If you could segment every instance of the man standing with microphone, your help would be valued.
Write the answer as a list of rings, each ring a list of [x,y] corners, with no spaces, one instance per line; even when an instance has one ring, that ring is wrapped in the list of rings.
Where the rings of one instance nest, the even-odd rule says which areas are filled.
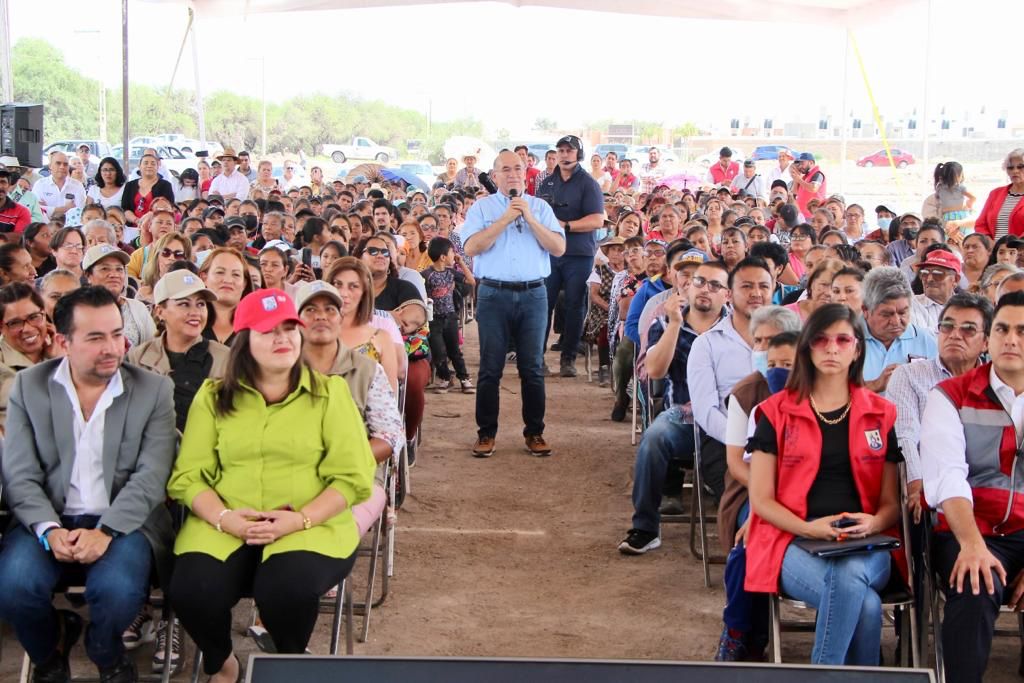
[[[477,457],[490,457],[494,452],[498,424],[500,383],[510,340],[515,344],[520,377],[525,444],[528,452],[536,456],[548,456],[552,451],[543,438],[545,407],[545,381],[542,366],[548,315],[548,301],[545,279],[550,273],[552,260],[566,252],[565,234],[550,206],[542,200],[525,195],[526,164],[516,153],[505,150],[495,160],[493,176],[498,192],[474,202],[460,230],[466,254],[473,258],[474,274],[478,280],[477,311],[480,351],[480,367],[476,399],[478,439],[471,453]]]
[[[565,320],[562,338],[559,376],[564,377],[575,377],[577,373],[575,366],[578,345],[582,336],[588,293],[587,280],[593,270],[597,244],[595,231],[603,227],[606,219],[603,194],[596,180],[579,163],[583,158],[582,142],[577,136],[567,135],[560,139],[556,145],[558,167],[556,171],[543,180],[537,190],[537,196],[549,203],[565,232],[566,244],[564,255],[551,253],[551,274],[547,277],[548,327],[560,291],[564,289]],[[543,344],[547,348],[547,327]]]

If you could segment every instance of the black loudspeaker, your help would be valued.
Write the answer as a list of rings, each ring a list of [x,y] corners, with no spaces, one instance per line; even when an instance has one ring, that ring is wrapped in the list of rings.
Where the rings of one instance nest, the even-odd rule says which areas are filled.
[[[22,166],[36,168],[40,166],[43,147],[43,104],[30,104],[10,103],[0,106],[0,156],[16,156]]]
[[[250,658],[247,679],[248,683],[278,683],[343,681],[347,683],[519,683],[526,681],[533,683],[621,683],[625,681],[632,683],[734,683],[754,681],[760,683],[932,683],[932,676],[929,670],[874,667],[836,667],[797,665],[735,664],[640,661],[423,658],[323,657],[284,655],[257,655]]]

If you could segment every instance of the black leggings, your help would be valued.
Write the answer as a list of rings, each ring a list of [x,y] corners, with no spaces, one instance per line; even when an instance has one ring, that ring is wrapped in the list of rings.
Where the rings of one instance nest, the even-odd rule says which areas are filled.
[[[262,561],[262,546],[243,546],[222,561],[203,553],[187,553],[177,557],[169,591],[172,605],[183,626],[204,654],[204,672],[210,675],[217,673],[232,652],[231,629],[232,621],[231,610],[240,599],[250,595],[254,598],[262,620],[273,640],[278,652],[284,654],[300,654],[304,652],[316,624],[321,596],[347,576],[355,563],[355,552],[348,558],[338,559],[307,551],[295,551],[276,554]]]

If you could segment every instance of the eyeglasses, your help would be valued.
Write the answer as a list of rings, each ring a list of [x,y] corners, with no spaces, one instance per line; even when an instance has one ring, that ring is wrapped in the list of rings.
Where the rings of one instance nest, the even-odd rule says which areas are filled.
[[[5,328],[12,333],[17,333],[21,331],[26,323],[36,326],[43,322],[45,318],[45,314],[41,311],[37,311],[22,319],[13,319],[4,323]]]
[[[824,350],[830,347],[833,341],[839,350],[846,350],[852,347],[857,341],[855,336],[847,334],[830,335],[824,334],[818,334],[813,337],[810,342],[810,348],[816,350]]]
[[[711,293],[716,293],[727,288],[727,285],[717,281],[711,280],[701,276],[696,276],[691,279],[691,286],[697,289],[703,289],[706,285]]]
[[[374,257],[379,256],[386,257],[384,258],[390,257],[390,250],[386,248],[372,247],[366,247],[366,253]]]
[[[919,269],[918,273],[922,280],[929,278],[943,279],[953,272],[946,269]]]
[[[810,240],[811,238],[810,236],[803,234],[795,234],[790,236],[791,241],[801,241]]]
[[[65,243],[58,247],[64,249],[71,251],[83,251],[85,247],[81,244]]]
[[[176,260],[181,260],[185,259],[186,255],[183,250],[173,250],[169,248],[163,248],[160,254],[163,258],[170,258],[172,257]]]
[[[1006,170],[1009,171],[1018,170],[1016,171],[1024,170],[1024,164],[1018,164],[1014,165],[1007,165]]]
[[[980,331],[979,327],[973,323],[965,323],[958,325],[950,320],[943,320],[938,325],[938,329],[940,333],[948,335],[955,330],[959,330],[961,337],[966,340],[973,339]]]

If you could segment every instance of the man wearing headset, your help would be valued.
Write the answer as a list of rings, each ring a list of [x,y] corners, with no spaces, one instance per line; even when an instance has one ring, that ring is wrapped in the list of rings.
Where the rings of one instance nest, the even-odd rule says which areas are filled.
[[[548,330],[560,290],[564,290],[565,320],[562,338],[559,376],[564,377],[575,377],[577,373],[575,366],[578,345],[582,335],[587,299],[587,280],[593,268],[597,242],[594,231],[603,227],[606,218],[602,191],[597,182],[579,163],[584,157],[581,139],[573,135],[566,135],[556,143],[557,169],[542,181],[537,189],[537,196],[547,201],[565,232],[566,248],[564,255],[558,256],[551,255],[551,273],[547,279],[548,309]],[[547,332],[544,343],[547,349]]]

